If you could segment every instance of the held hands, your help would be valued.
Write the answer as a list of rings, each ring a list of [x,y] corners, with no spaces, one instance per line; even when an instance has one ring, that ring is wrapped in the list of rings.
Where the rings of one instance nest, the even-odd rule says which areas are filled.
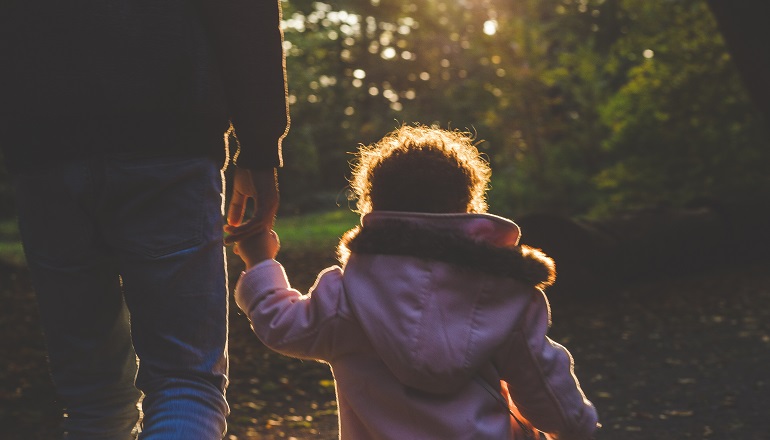
[[[229,245],[244,240],[249,236],[267,232],[272,228],[278,208],[279,198],[276,169],[254,170],[242,168],[236,168],[233,183],[233,192],[227,215],[227,224],[224,229],[229,235],[225,237],[225,244]],[[244,222],[246,207],[249,199],[254,199],[255,211],[253,216]]]
[[[233,250],[235,254],[239,256],[244,261],[247,269],[265,260],[274,259],[276,256],[280,247],[280,241],[275,231],[269,230],[254,235],[250,235],[244,239],[235,243]]]

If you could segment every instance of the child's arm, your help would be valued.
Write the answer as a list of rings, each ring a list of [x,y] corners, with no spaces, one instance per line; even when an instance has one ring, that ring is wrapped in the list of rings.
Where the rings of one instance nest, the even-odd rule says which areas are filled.
[[[239,256],[245,263],[247,270],[259,263],[263,261],[275,258],[280,248],[280,243],[277,234],[271,230],[254,235],[248,237],[235,243],[233,250],[235,254]],[[230,227],[229,225],[225,227],[226,232]]]
[[[496,361],[502,379],[506,381],[512,399],[523,416],[537,428],[560,440],[583,440],[590,439],[597,427],[598,418],[595,408],[586,398],[573,371],[573,360],[569,352],[562,346],[549,339],[546,335],[550,321],[550,313],[545,295],[541,292],[534,295],[526,313],[523,326]]]
[[[335,331],[340,320],[335,318],[346,316],[340,305],[343,299],[342,272],[338,267],[328,268],[320,274],[310,294],[302,296],[297,290],[291,288],[283,267],[274,259],[278,246],[277,236],[273,233],[254,237],[239,243],[237,252],[250,268],[241,275],[235,290],[235,299],[237,304],[250,319],[253,331],[266,346],[285,355],[303,358],[329,360],[334,351]]]

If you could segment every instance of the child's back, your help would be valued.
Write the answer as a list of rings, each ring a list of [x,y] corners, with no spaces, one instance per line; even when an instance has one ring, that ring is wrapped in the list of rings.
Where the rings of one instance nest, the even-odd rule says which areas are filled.
[[[545,337],[550,318],[547,301],[541,289],[554,281],[553,262],[537,250],[518,245],[519,229],[512,221],[488,214],[463,212],[428,213],[378,210],[378,198],[369,199],[374,209],[362,218],[362,225],[346,234],[340,246],[344,270],[336,266],[323,272],[308,296],[302,297],[290,287],[279,264],[271,260],[256,265],[243,276],[235,293],[239,306],[249,315],[256,333],[268,347],[292,356],[325,360],[331,364],[337,384],[341,439],[493,439],[516,438],[510,414],[488,390],[489,386],[500,391],[500,380],[507,382],[512,398],[523,415],[539,429],[558,434],[560,439],[588,439],[596,427],[596,411],[583,395],[572,372],[572,361],[567,351]],[[383,185],[383,179],[368,179]]]

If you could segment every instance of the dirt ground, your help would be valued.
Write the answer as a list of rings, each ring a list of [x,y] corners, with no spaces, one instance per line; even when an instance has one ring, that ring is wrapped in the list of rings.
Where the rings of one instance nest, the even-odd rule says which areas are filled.
[[[609,293],[581,292],[555,292],[551,297],[553,317],[552,338],[568,347],[575,358],[577,374],[589,399],[596,403],[603,426],[596,439],[715,439],[770,440],[770,325],[770,262],[760,262],[738,267],[724,267],[704,273],[619,286]],[[246,318],[234,309],[231,313],[231,382],[227,393],[232,411],[227,439],[334,439],[337,435],[333,380],[327,365],[285,358],[267,351],[250,332]],[[55,439],[60,415],[46,367],[45,353],[33,296],[25,270],[0,269],[0,439]],[[295,285],[304,290],[311,284],[318,270],[332,262],[331,256],[289,251],[282,258]]]

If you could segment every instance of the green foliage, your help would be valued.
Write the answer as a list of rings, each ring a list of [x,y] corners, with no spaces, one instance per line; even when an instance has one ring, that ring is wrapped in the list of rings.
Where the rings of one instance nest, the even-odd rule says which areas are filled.
[[[280,217],[276,224],[275,229],[281,240],[283,250],[294,250],[325,249],[332,253],[343,233],[359,224],[359,216],[346,208],[338,208],[337,210],[301,215]]]
[[[371,143],[401,123],[417,122],[474,131],[494,170],[490,204],[494,211],[513,215],[536,210],[602,215],[618,210],[660,204],[680,204],[701,197],[727,197],[750,186],[769,186],[758,165],[767,160],[767,135],[754,114],[708,8],[702,0],[683,0],[666,2],[583,0],[460,1],[420,0],[408,3],[338,1],[333,3],[285,2],[286,33],[293,127],[286,143],[287,158],[285,200],[316,190],[339,192],[344,188],[350,154],[359,143]]]
[[[4,263],[16,266],[23,266],[25,263],[25,257],[18,230],[17,223],[15,218],[7,219],[0,218],[0,263]]]
[[[770,158],[768,130],[751,106],[705,0],[674,0],[657,3],[643,0],[417,0],[409,2],[292,0],[283,2],[292,127],[284,144],[285,167],[280,174],[284,211],[291,213],[332,209],[345,193],[352,154],[359,144],[369,144],[403,123],[417,123],[473,131],[493,167],[493,186],[489,196],[492,211],[512,215],[544,210],[568,214],[609,215],[616,211],[658,205],[679,205],[703,198],[728,199],[751,193],[770,193],[770,179],[762,167]],[[9,204],[7,178],[0,175],[0,208]]]
[[[614,50],[614,56],[627,58],[633,53],[646,55],[627,71],[627,81],[601,107],[601,117],[611,133],[602,141],[607,163],[593,180],[605,203],[593,207],[597,211],[665,204],[677,206],[699,198],[729,198],[733,195],[768,187],[765,166],[768,159],[768,138],[744,91],[713,19],[705,4],[698,2],[654,2],[628,1],[638,12],[638,32],[619,41]]]

